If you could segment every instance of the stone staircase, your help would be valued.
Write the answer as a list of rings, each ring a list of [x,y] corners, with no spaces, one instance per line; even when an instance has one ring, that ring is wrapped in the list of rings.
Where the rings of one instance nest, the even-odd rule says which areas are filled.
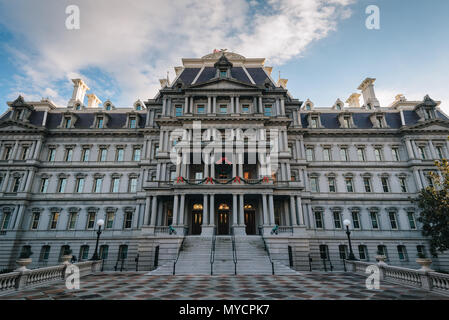
[[[263,239],[259,236],[235,237],[237,258],[237,275],[272,275],[272,267],[267,253],[264,248]],[[180,253],[178,261],[176,265],[176,275],[210,275],[211,270],[210,259],[210,252],[212,243],[212,239],[208,237],[202,237],[190,236],[185,239],[183,248]],[[215,246],[215,257],[213,267],[213,275],[219,275],[226,274],[233,275],[235,266],[233,261],[232,240],[232,236],[217,236]],[[169,261],[147,274],[150,275],[172,275],[174,261]],[[299,273],[277,261],[274,261],[275,275],[293,275]]]

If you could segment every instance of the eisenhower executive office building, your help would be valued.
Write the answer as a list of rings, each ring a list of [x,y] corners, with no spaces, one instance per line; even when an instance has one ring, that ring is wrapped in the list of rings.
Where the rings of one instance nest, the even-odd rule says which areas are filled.
[[[198,273],[208,273],[212,239],[216,234],[216,274],[232,261],[231,234],[235,237],[239,273],[255,272],[264,265],[263,255],[271,254],[277,268],[304,270],[342,269],[349,247],[343,221],[349,218],[353,251],[357,259],[374,262],[378,251],[383,251],[389,264],[417,268],[415,260],[419,252],[430,256],[428,242],[421,234],[418,208],[413,201],[420,189],[431,184],[428,174],[435,169],[434,160],[449,156],[449,118],[437,107],[440,103],[427,96],[421,101],[409,101],[400,94],[390,106],[380,106],[374,91],[374,79],[366,78],[344,104],[339,98],[330,108],[315,108],[312,101],[300,101],[292,97],[286,88],[287,79],[272,80],[270,67],[264,66],[264,58],[249,58],[222,50],[197,59],[182,59],[183,66],[175,67],[176,80],[161,79],[161,90],[154,99],[136,101],[132,108],[118,108],[109,100],[102,103],[95,94],[87,94],[87,106],[84,102],[88,87],[81,79],[74,79],[73,95],[66,107],[58,107],[47,99],[35,102],[17,98],[0,118],[0,269],[12,269],[22,250],[32,250],[32,268],[59,264],[65,248],[69,247],[78,260],[90,259],[95,251],[97,222],[101,218],[105,221],[99,243],[99,256],[104,259],[104,270],[122,269],[135,270],[137,260],[139,270],[153,270],[157,266],[172,265],[183,242],[185,258]],[[214,154],[210,161],[205,161],[201,154],[210,141],[204,141],[205,132],[233,139],[235,145]],[[248,146],[254,142],[276,152],[256,155]],[[441,255],[434,261],[433,268],[448,269],[447,255]],[[255,139],[248,138],[247,131],[255,132]],[[265,160],[271,157],[275,164],[270,167]],[[270,250],[263,250],[263,236]],[[173,154],[180,156],[181,162],[173,161]]]

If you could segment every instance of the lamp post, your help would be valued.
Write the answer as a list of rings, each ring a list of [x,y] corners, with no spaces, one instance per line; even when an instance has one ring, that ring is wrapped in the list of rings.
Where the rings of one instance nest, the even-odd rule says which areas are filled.
[[[97,236],[96,245],[94,253],[91,259],[92,260],[99,260],[98,253],[98,249],[99,239],[102,232],[101,229],[104,224],[104,220],[103,219],[99,219],[97,222],[98,227]]]
[[[345,219],[343,222],[343,223],[346,228],[346,232],[348,239],[350,252],[349,255],[348,260],[352,261],[356,260],[356,259],[353,252],[352,247],[350,236],[351,232],[349,231],[349,227],[351,223],[348,219]]]

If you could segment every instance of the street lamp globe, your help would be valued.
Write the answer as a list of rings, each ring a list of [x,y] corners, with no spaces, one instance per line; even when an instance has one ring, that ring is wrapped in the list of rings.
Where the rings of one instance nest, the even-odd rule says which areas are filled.
[[[343,223],[345,227],[349,227],[351,224],[350,220],[346,219],[343,221]]]
[[[100,219],[97,221],[97,225],[100,227],[102,227],[104,224],[104,220],[102,219]]]

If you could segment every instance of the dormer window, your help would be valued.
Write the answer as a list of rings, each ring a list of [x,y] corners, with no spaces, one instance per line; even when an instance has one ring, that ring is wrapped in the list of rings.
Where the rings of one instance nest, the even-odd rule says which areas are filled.
[[[176,106],[175,109],[175,116],[178,117],[182,116],[183,114],[183,107],[181,106]]]
[[[81,106],[78,102],[78,104],[76,104],[75,108],[77,111],[81,110]]]
[[[23,113],[22,110],[17,110],[15,114],[15,120],[21,120],[22,114]]]
[[[97,128],[103,128],[104,126],[104,119],[101,117],[99,117],[97,121]]]
[[[341,104],[337,104],[336,106],[336,110],[341,110],[342,109]]]
[[[136,106],[136,110],[138,111],[142,110],[142,106],[140,104]]]
[[[135,118],[130,118],[129,127],[133,129],[135,129],[137,125],[137,119]]]
[[[272,106],[270,105],[265,105],[264,110],[264,115],[269,117],[270,116],[272,115]]]
[[[318,118],[316,117],[312,117],[311,120],[311,128],[318,128]]]
[[[350,117],[344,117],[344,127],[346,128],[350,128]]]
[[[105,110],[110,111],[112,108],[111,103],[110,105],[109,103],[105,105]]]
[[[205,107],[202,105],[198,105],[197,108],[197,114],[204,114],[205,112]]]
[[[242,113],[249,113],[249,105],[243,105],[242,108]]]
[[[227,76],[227,71],[225,70],[220,70],[220,78],[226,78]]]
[[[71,128],[72,121],[71,117],[65,117],[64,124],[64,128]]]
[[[309,111],[311,110],[311,105],[309,104],[306,105],[306,110],[310,110]]]
[[[433,118],[433,115],[431,110],[430,109],[426,109],[424,115],[425,113],[425,120],[429,120]]]
[[[376,119],[378,128],[383,128],[383,117],[381,116],[380,116],[376,117]]]

